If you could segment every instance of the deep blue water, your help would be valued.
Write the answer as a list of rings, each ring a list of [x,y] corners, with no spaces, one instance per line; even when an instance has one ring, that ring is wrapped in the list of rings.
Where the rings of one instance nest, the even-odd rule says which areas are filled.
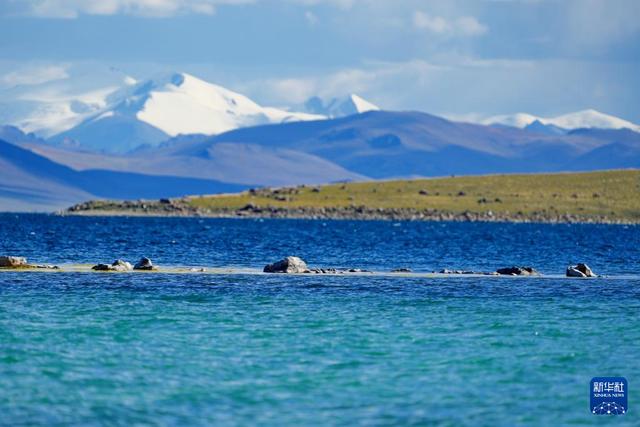
[[[490,271],[515,264],[532,265],[550,278],[340,276],[227,274],[222,275],[46,273],[0,272],[0,425],[393,425],[553,425],[640,424],[636,396],[640,381],[640,227],[629,226],[257,220],[158,218],[91,218],[1,214],[0,254],[22,255],[41,263],[92,263],[149,256],[159,265],[259,268],[286,255],[299,255],[312,266],[357,267],[383,272],[402,266],[426,272],[443,268]],[[630,392],[629,413],[613,419],[589,413],[589,381],[593,376],[626,376]],[[586,280],[560,278],[567,264],[586,261],[596,272],[610,277]]]

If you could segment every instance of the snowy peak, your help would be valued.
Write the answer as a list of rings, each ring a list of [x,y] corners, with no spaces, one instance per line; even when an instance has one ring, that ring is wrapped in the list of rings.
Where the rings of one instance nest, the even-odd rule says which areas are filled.
[[[173,73],[154,79],[148,80],[122,90],[109,98],[113,106],[96,119],[98,119],[106,114],[126,115],[135,118],[160,130],[170,136],[181,134],[216,134],[242,127],[296,120],[313,120],[325,118],[301,113],[292,113],[282,110],[261,106],[245,96],[222,87],[205,81],[186,73]]]
[[[379,107],[355,94],[351,94],[349,97],[349,102],[353,105],[355,110],[359,113],[370,111],[379,111],[380,109]]]
[[[539,117],[530,114],[524,113],[518,113],[510,115],[501,115],[490,117],[481,121],[482,124],[490,125],[497,124],[515,127],[520,128],[524,128],[529,125],[535,122],[544,123]]]
[[[640,126],[620,118],[597,111],[593,109],[588,109],[581,111],[575,112],[550,118],[545,118],[525,113],[519,113],[511,115],[501,115],[488,118],[481,121],[482,124],[499,124],[521,128],[526,128],[537,123],[543,125],[570,130],[572,129],[585,128],[620,129],[626,128],[640,133]]]
[[[331,118],[342,117],[363,113],[369,111],[376,111],[381,109],[379,107],[357,95],[353,94],[339,98],[334,98],[325,103],[322,99],[316,96],[311,98],[304,103],[304,110],[309,113],[314,114],[324,115]]]
[[[104,105],[100,110],[94,111],[80,122],[51,137],[52,142],[88,147],[98,151],[117,152],[129,151],[143,145],[156,146],[168,138],[183,134],[195,134],[212,135],[243,127],[306,120],[317,120],[327,118],[323,116],[289,112],[275,108],[264,107],[243,95],[185,73],[169,73],[151,79],[122,86],[105,97]]]
[[[592,109],[586,110],[559,116],[549,120],[547,124],[552,124],[566,129],[587,128],[621,129],[626,128],[636,131],[640,131],[640,126],[614,116],[599,112]]]
[[[169,135],[174,136],[180,134],[194,133],[215,134],[239,127],[261,122],[259,106],[245,97],[186,74],[173,74],[167,78],[156,81],[149,81],[138,87],[134,96],[126,99],[122,105],[136,105],[135,115],[140,120],[160,129]]]

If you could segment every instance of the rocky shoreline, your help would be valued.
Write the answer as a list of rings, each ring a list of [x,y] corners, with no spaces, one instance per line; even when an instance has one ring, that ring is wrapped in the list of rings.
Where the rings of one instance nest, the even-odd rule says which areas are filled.
[[[375,272],[359,268],[311,267],[302,259],[296,256],[288,256],[278,261],[264,266],[262,273],[300,274],[319,274],[332,275],[373,273]],[[432,274],[438,274],[447,276],[454,275],[497,276],[543,276],[540,272],[530,266],[513,266],[499,268],[494,271],[476,271],[443,269],[439,271],[432,271]],[[158,267],[154,265],[150,258],[142,257],[134,266],[129,262],[118,258],[113,263],[99,263],[91,267],[90,271],[105,272],[159,271]],[[60,266],[30,264],[25,257],[9,255],[1,255],[0,260],[0,270],[30,270],[37,269],[60,270]],[[585,263],[567,266],[565,273],[566,277],[576,277],[580,278],[593,277],[599,277]],[[412,269],[408,267],[397,267],[387,272],[395,274],[401,273],[412,273]],[[206,268],[192,268],[188,272],[207,272]]]
[[[308,207],[259,206],[248,204],[240,208],[219,208],[215,209],[199,208],[190,204],[188,198],[172,199],[128,201],[90,201],[75,205],[59,213],[63,215],[108,216],[159,216],[233,218],[269,218],[294,219],[365,220],[420,221],[485,222],[544,223],[583,223],[606,224],[638,224],[640,221],[614,218],[607,216],[583,216],[565,213],[537,212],[528,214],[521,212],[451,212],[434,209],[388,208],[373,208],[364,206]]]

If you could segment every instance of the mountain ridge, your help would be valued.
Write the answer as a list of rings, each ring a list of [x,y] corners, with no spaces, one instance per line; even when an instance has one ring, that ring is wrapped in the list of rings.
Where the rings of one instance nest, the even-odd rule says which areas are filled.
[[[499,124],[521,128],[525,128],[537,122],[543,125],[549,125],[566,130],[573,130],[583,128],[618,129],[623,129],[627,128],[636,132],[640,132],[640,126],[626,120],[607,114],[598,111],[594,109],[588,109],[560,115],[555,117],[546,118],[527,113],[519,113],[494,116],[481,120],[480,123],[486,125]]]
[[[159,175],[155,176],[142,174],[132,171],[124,172],[108,170],[90,169],[78,171],[15,144],[0,140],[0,211],[30,210],[49,211],[63,208],[71,204],[94,198],[107,198],[130,199],[184,196],[191,194],[230,192],[245,189],[247,185],[231,184],[218,181]]]

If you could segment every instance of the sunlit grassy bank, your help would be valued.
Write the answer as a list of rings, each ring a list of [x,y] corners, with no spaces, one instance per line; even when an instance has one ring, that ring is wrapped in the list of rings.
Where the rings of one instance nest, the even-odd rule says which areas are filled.
[[[201,196],[159,201],[116,202],[108,201],[89,202],[72,208],[73,213],[96,214],[104,213],[177,215],[247,216],[364,218],[498,220],[640,222],[640,170],[618,170],[583,173],[499,175],[330,184],[331,185],[257,189],[235,194]]]

